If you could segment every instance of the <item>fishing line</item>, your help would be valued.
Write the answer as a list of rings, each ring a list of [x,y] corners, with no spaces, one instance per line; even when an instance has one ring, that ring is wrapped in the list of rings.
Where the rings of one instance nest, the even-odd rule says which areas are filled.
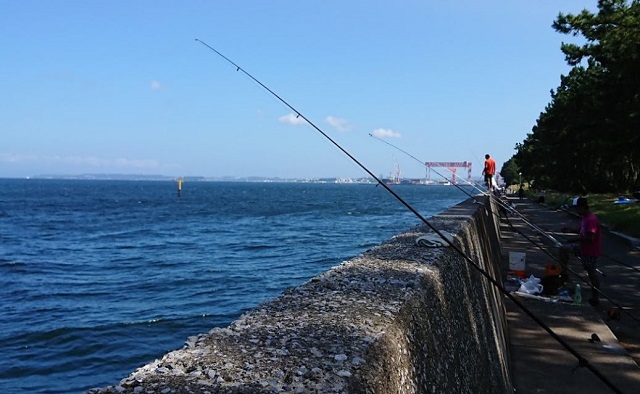
[[[287,107],[293,111],[296,115],[304,120],[337,148],[374,179],[378,184],[382,186],[395,198],[427,226],[436,233],[439,237],[462,257],[494,286],[510,299],[524,312],[541,327],[577,359],[579,363],[578,367],[585,367],[588,369],[615,392],[622,392],[582,356],[576,351],[529,310],[525,307],[523,303],[508,291],[496,280],[473,260],[468,256],[448,238],[401,197],[388,186],[352,155],[294,107],[244,69],[215,49],[199,39],[194,39],[198,42],[208,48],[248,77],[275,97]]]
[[[527,225],[536,231],[545,236],[553,242],[555,247],[560,247],[564,244],[557,240],[545,230],[533,223],[527,220],[520,212],[504,203],[499,198],[494,200],[515,214]],[[547,250],[547,247],[541,245],[513,225],[507,216],[505,219],[508,225],[515,231],[531,243],[556,262],[560,263],[559,258]],[[599,294],[634,320],[640,323],[640,320],[625,308],[598,288],[592,288]],[[378,140],[400,151],[426,167],[426,164],[408,152],[397,146],[376,136],[368,134],[373,138]],[[585,284],[590,285],[590,281],[586,279],[567,265],[566,269]],[[466,180],[465,181],[481,192],[484,196],[492,196],[470,182]],[[446,179],[448,179],[441,174],[437,170],[431,169],[438,175]],[[459,187],[457,188],[471,197],[470,193]],[[502,217],[494,213],[501,221]],[[601,271],[597,270],[600,274],[604,275]]]
[[[510,228],[522,236],[528,241],[537,247],[541,251],[551,258],[554,261],[560,264],[559,258],[547,250],[547,247],[540,244],[518,229],[512,224],[508,217],[505,217],[506,221]],[[625,307],[609,296],[600,289],[598,288],[590,287],[594,290],[601,296],[609,301],[617,308],[622,311],[628,316],[637,322],[640,322],[640,319],[635,316]],[[580,279],[584,284],[591,286],[590,280],[586,279],[579,273],[570,268],[567,263],[566,270],[568,271],[576,277]],[[603,272],[596,268],[597,273],[601,275],[606,276]],[[603,257],[611,258],[607,256],[603,255]],[[623,265],[627,264],[622,263]]]
[[[633,270],[640,273],[640,269],[637,267],[624,262],[617,259],[613,257],[603,254],[602,253],[602,257],[604,257],[617,264],[622,265]],[[557,209],[561,210],[569,214],[574,215],[576,214],[572,212],[561,205],[560,207],[557,207]]]
[[[484,167],[484,163],[483,162],[476,154],[473,150],[474,149],[469,148],[472,154],[476,159],[478,163]]]
[[[621,305],[617,301],[613,299],[601,290],[597,288],[592,287],[592,290],[594,290],[601,296],[606,299],[613,304],[613,306],[617,308],[623,312],[633,320],[640,323],[640,320],[629,311],[628,308]],[[507,222],[511,228],[541,250],[544,253],[554,260],[555,262],[560,263],[559,258],[554,255],[548,251],[545,247],[541,245],[532,239],[520,230],[514,227],[507,218]],[[584,284],[591,286],[590,280],[584,278],[581,274],[577,272],[572,269],[567,265],[566,269],[572,274],[576,277],[580,279]],[[602,272],[597,272],[599,273],[603,275]]]
[[[270,93],[295,113],[297,117],[301,118],[304,120],[324,137],[332,144],[352,160],[356,164],[375,180],[378,184],[382,186],[394,197],[444,240],[453,246],[453,243],[447,239],[447,237],[430,223],[416,210],[410,205],[359,161],[340,145],[305,116],[277,94],[241,67],[218,51],[199,39],[194,39],[198,42],[207,47],[232,65],[236,67],[236,71],[240,71]]]
[[[409,156],[424,166],[426,166],[424,163],[414,156],[398,147],[380,138],[373,135],[373,134],[369,133],[369,136],[382,142],[396,149]],[[457,188],[471,198],[474,198],[474,202],[476,202],[474,196],[473,196],[465,190],[460,187],[457,183],[451,183]],[[437,171],[433,170],[436,174],[440,176],[446,180],[447,178],[445,177]]]
[[[516,215],[531,227],[540,232],[552,241],[555,246],[561,246],[561,243],[543,229],[530,222],[519,212],[512,207],[505,203],[500,199],[495,199],[497,204]],[[423,166],[428,168],[433,171],[438,175],[447,180],[447,178],[432,168],[430,168],[422,161],[399,147],[371,134],[368,134],[373,138],[386,144],[404,153],[418,162]],[[486,192],[478,187],[475,183],[471,183],[470,181],[464,180],[468,184],[472,186],[486,196],[492,196],[492,194]],[[452,183],[460,190],[471,197],[472,196],[455,183]],[[451,170],[447,169],[448,170],[453,173]]]
[[[635,266],[629,264],[607,255],[604,255],[602,256],[617,264],[622,265],[635,271],[640,272],[640,269]]]

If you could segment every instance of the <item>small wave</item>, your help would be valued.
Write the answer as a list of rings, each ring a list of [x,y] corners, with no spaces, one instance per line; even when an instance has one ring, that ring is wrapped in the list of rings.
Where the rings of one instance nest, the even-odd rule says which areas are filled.
[[[66,327],[53,330],[29,333],[21,333],[10,338],[0,341],[0,349],[20,349],[12,359],[0,359],[0,379],[4,388],[12,392],[48,392],[52,393],[85,392],[90,381],[91,386],[112,384],[119,377],[125,376],[138,366],[160,356],[165,352],[178,348],[182,345],[187,337],[193,333],[194,328],[179,321],[169,326],[163,326],[160,322],[152,324],[143,323],[135,326],[127,326],[125,335],[122,324],[113,324],[97,327]],[[166,349],[157,348],[160,342]],[[176,335],[168,336],[167,332],[171,332]],[[114,357],[119,362],[113,363]]]
[[[145,325],[153,324],[158,323],[163,321],[163,319],[161,318],[155,318],[150,320],[142,321],[133,321],[120,323],[125,326]]]
[[[273,245],[263,244],[249,245],[251,244],[247,245],[244,245],[245,249],[253,251],[254,250],[266,250],[275,248],[278,246]]]
[[[26,266],[26,263],[20,261],[10,260],[0,258],[0,267],[22,267]]]
[[[1,205],[13,217],[0,222],[7,222],[4,259],[0,259],[0,274],[9,278],[5,293],[6,306],[1,312],[0,349],[6,350],[0,362],[0,372],[17,366],[24,375],[6,383],[17,392],[80,392],[85,384],[113,383],[142,364],[182,345],[186,337],[229,323],[259,302],[276,296],[285,288],[298,285],[367,247],[374,246],[416,220],[385,196],[372,195],[370,186],[231,183],[189,183],[184,199],[176,200],[173,183],[30,181],[8,197],[9,205]],[[424,210],[432,209],[435,188],[406,188],[407,197],[425,202]],[[457,198],[457,189],[441,188]],[[23,187],[29,190],[29,200],[24,202]],[[12,223],[27,214],[30,220]]]

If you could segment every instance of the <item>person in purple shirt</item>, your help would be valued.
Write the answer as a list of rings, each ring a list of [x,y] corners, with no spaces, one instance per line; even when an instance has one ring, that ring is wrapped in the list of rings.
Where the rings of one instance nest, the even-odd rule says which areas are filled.
[[[574,231],[564,227],[561,232],[573,232],[579,234],[578,238],[571,241],[571,244],[562,247],[560,253],[560,260],[563,267],[565,277],[566,279],[566,265],[571,251],[580,258],[584,269],[587,273],[592,287],[592,293],[588,303],[594,306],[599,305],[599,296],[600,280],[597,270],[597,259],[602,253],[600,224],[596,215],[590,211],[587,198],[579,197],[574,201],[574,205],[581,218],[578,230]]]

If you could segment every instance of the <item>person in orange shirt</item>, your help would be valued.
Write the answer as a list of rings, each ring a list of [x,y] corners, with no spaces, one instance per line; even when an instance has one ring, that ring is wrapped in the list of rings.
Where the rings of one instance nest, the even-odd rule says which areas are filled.
[[[482,172],[484,176],[485,183],[489,189],[489,190],[493,190],[493,178],[495,174],[496,166],[495,160],[491,158],[489,154],[486,154],[485,157],[484,168]]]

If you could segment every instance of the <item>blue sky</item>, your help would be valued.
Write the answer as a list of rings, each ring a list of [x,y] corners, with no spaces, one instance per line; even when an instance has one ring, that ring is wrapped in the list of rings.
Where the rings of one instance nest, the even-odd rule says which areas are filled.
[[[198,176],[355,177],[367,175],[307,124],[297,124],[286,106],[194,39],[200,39],[220,51],[283,98],[377,175],[388,176],[399,165],[403,177],[423,177],[426,169],[410,157],[368,136],[374,132],[423,161],[472,161],[474,175],[480,175],[484,153],[490,153],[500,166],[515,153],[514,146],[525,138],[568,69],[559,45],[577,40],[554,32],[550,26],[559,12],[578,13],[583,9],[596,10],[596,0],[559,1],[555,0],[359,1],[277,1],[62,1],[0,0],[0,177],[21,177],[45,174],[120,173]]]

